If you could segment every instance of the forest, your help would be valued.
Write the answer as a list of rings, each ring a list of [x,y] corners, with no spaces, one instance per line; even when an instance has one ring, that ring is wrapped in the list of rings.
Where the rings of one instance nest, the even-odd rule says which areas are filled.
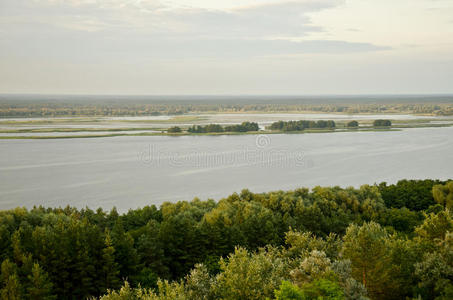
[[[167,202],[158,207],[152,205],[119,214],[115,208],[107,212],[102,209],[51,208],[37,207],[31,209],[19,208],[0,212],[0,299],[281,299],[453,299],[453,181],[425,180],[402,180],[395,184],[364,185],[359,188],[319,187],[261,193],[254,193],[244,190],[217,201],[195,199],[191,201]]]
[[[314,121],[302,120],[297,121],[278,121],[273,123],[268,127],[270,130],[289,131],[302,131],[306,129],[334,129],[336,126],[335,121],[331,120],[322,120]]]
[[[121,97],[83,96],[37,96],[0,95],[0,118],[23,117],[79,117],[83,116],[100,117],[173,115],[204,113],[223,113],[256,112],[278,113],[293,112],[300,113],[307,112],[352,114],[371,113],[382,113],[387,114],[392,113],[425,114],[436,116],[453,116],[453,100],[451,96],[409,97],[342,97],[285,97],[281,96],[269,97],[242,97],[238,96],[224,97],[187,97],[125,96]]]
[[[217,124],[209,124],[204,126],[200,125],[194,125],[191,127],[189,127],[187,131],[190,133],[204,133],[227,132],[242,132],[257,131],[259,130],[259,126],[258,124],[254,122],[250,122],[246,121],[239,124],[224,126]]]
[[[391,121],[389,120],[377,119],[379,120],[374,120],[373,125],[373,126],[378,127],[388,127],[392,125]]]

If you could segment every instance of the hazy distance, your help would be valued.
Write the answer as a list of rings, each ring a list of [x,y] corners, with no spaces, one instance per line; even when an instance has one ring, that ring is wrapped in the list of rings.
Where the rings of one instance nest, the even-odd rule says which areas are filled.
[[[121,1],[115,0],[46,0],[38,1],[16,0],[1,0],[0,8],[0,93],[77,94],[171,94],[279,94],[412,94],[453,93],[453,0],[315,0],[272,1],[268,0],[244,0],[226,1],[186,0],[170,1],[148,0]]]

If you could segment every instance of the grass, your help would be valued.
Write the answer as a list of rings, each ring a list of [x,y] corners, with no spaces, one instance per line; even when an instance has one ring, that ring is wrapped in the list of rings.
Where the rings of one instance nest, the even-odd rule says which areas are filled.
[[[83,123],[101,122],[102,120],[95,118],[48,118],[50,119],[30,120],[32,119],[22,120],[16,120],[0,119],[0,125],[39,125],[60,124]]]
[[[0,136],[0,140],[3,139],[65,139],[86,138],[102,138],[107,137],[128,136],[153,136],[166,135],[168,134],[156,133],[143,133],[133,134],[122,133],[118,134],[112,134],[90,135],[79,135],[57,136],[10,136],[12,137],[4,136]]]
[[[167,120],[119,120],[119,122],[137,123],[156,123],[163,124],[186,123],[202,121],[207,119],[208,118],[199,116],[191,115],[183,115],[181,116],[176,116],[171,118]]]
[[[134,120],[115,120],[113,116],[110,120],[109,117],[91,118],[82,118],[78,117],[70,118],[52,118],[36,120],[31,119],[21,120],[16,120],[0,119],[0,125],[46,125],[57,124],[92,123],[120,123],[157,123],[161,124],[174,123],[182,123],[202,121],[208,119],[205,117],[193,115],[182,115],[180,116],[174,116],[166,120],[146,120],[142,119]]]
[[[40,133],[63,132],[84,132],[113,131],[111,132],[120,131],[144,131],[148,130],[156,131],[163,130],[160,128],[143,127],[143,128],[138,127],[136,128],[41,128],[25,129],[3,130],[0,129],[0,133]]]

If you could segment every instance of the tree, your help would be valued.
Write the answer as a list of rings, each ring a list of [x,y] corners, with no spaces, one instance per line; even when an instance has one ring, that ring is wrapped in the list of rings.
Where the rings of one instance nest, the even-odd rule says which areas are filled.
[[[178,133],[182,132],[181,128],[177,126],[172,127],[168,128],[167,132],[170,133]]]
[[[201,264],[197,264],[193,270],[185,278],[185,282],[186,294],[188,299],[207,300],[212,300],[217,299],[215,292],[216,278],[210,275],[206,266]]]
[[[303,295],[303,299],[312,300],[310,299],[316,300],[320,299],[331,300],[345,300],[344,294],[341,288],[338,283],[332,280],[322,278],[316,280],[311,283],[306,284],[300,289]]]
[[[386,247],[388,251],[389,262],[388,267],[389,281],[386,282],[386,287],[384,291],[384,295],[386,299],[403,299],[413,296],[414,286],[416,286],[416,279],[414,275],[415,267],[415,263],[419,261],[423,252],[420,246],[416,241],[392,235],[386,241]]]
[[[48,278],[47,273],[40,267],[38,263],[34,263],[32,270],[31,275],[28,275],[28,280],[29,278],[30,285],[27,289],[27,298],[35,300],[46,300],[57,299],[52,293],[52,284]]]
[[[115,249],[113,246],[110,234],[107,230],[105,240],[105,247],[102,251],[102,260],[103,264],[102,269],[103,281],[101,285],[101,290],[104,294],[108,289],[114,289],[120,287],[120,282],[118,276],[119,274],[118,265],[115,261]]]
[[[326,127],[329,128],[335,128],[336,126],[335,121],[331,120],[328,120],[326,123]]]
[[[286,232],[285,237],[285,242],[289,247],[289,252],[294,256],[307,257],[314,250],[321,251],[326,254],[329,259],[337,258],[340,249],[341,241],[336,234],[331,234],[324,239],[315,236],[309,232],[297,232],[292,230]]]
[[[453,233],[447,233],[444,239],[436,241],[436,251],[429,253],[425,253],[423,260],[415,265],[415,274],[420,279],[419,286],[426,293],[425,297],[431,299],[453,299]]]
[[[137,239],[137,243],[136,247],[140,258],[140,265],[144,268],[140,271],[139,280],[143,287],[154,288],[156,287],[158,276],[162,278],[169,278],[169,271],[166,262],[163,243],[159,236],[160,228],[160,224],[156,221],[152,219],[146,225],[142,227],[141,234]]]
[[[432,191],[434,200],[445,208],[449,209],[453,208],[453,181],[449,181],[444,185],[434,185]]]
[[[112,241],[112,245],[115,250],[114,252],[115,260],[118,264],[119,271],[119,275],[121,279],[127,279],[136,274],[138,263],[138,258],[137,251],[134,247],[134,240],[130,234],[124,230],[121,219],[119,219],[115,224],[111,232]]]
[[[290,274],[293,280],[293,282],[300,286],[304,284],[326,276],[331,274],[331,262],[329,258],[328,259],[323,251],[314,250],[310,252],[309,256],[305,257],[296,269],[292,270]]]
[[[282,283],[277,291],[276,289],[275,292],[275,296],[276,300],[305,300],[304,294],[303,293],[298,287],[287,281],[282,281]]]
[[[443,210],[436,214],[432,213],[426,215],[423,223],[415,229],[416,234],[421,238],[428,242],[432,242],[436,239],[444,239],[445,235],[449,232],[453,232],[453,219],[449,211]]]
[[[335,128],[336,126],[335,121],[331,120],[324,120],[312,121],[300,120],[298,121],[280,121],[272,123],[268,128],[271,130],[294,131],[302,131],[308,128],[321,128],[319,129],[328,128]]]
[[[392,124],[393,123],[389,120],[378,119],[373,122],[373,126],[376,127],[390,127]]]
[[[338,260],[333,262],[331,267],[334,273],[338,279],[339,284],[343,289],[344,296],[348,299],[363,300],[368,300],[367,296],[367,291],[365,287],[359,282],[355,280],[352,276],[351,261],[349,260]]]
[[[253,122],[243,122],[243,123],[236,125],[225,126],[225,131],[230,132],[240,132],[257,131],[259,130],[259,126],[257,123]]]
[[[233,254],[229,255],[228,259],[220,259],[220,266],[222,271],[217,277],[217,286],[219,298],[226,299],[263,299],[267,297],[272,297],[276,288],[281,284],[282,280],[288,279],[288,265],[282,257],[279,257],[278,251],[271,249],[268,251],[262,250],[255,254],[250,254],[245,248],[236,248]]]
[[[384,182],[378,185],[378,187],[386,206],[389,207],[401,208],[405,207],[413,211],[419,211],[428,209],[432,205],[436,204],[436,203],[433,197],[433,186],[445,183],[438,180],[428,180],[399,180],[396,184],[388,185]]]
[[[130,284],[126,281],[119,291],[111,290],[105,295],[99,298],[102,300],[157,300],[161,299],[159,296],[155,295],[152,291],[140,288],[136,289],[131,288]]]
[[[352,121],[348,122],[346,126],[351,128],[355,128],[359,126],[359,123],[356,121]]]
[[[368,291],[372,298],[381,298],[386,288],[386,284],[389,282],[388,263],[389,263],[388,250],[386,246],[386,240],[389,234],[379,224],[372,222],[365,223],[360,227],[354,224],[349,226],[344,237],[343,250],[342,250],[344,257],[351,260],[352,264],[352,274],[355,279],[361,281]]]
[[[0,277],[1,283],[0,296],[2,300],[18,300],[22,299],[22,287],[19,280],[17,273],[17,266],[11,262],[7,259],[2,262],[1,267],[1,272]]]
[[[415,227],[421,224],[423,220],[423,214],[419,212],[412,211],[404,207],[400,209],[395,208],[387,209],[381,213],[380,220],[379,218],[379,223],[384,226],[390,226],[394,229],[398,231],[408,233],[412,233]]]
[[[205,126],[205,132],[223,132],[224,130],[222,126],[218,124],[209,124]]]

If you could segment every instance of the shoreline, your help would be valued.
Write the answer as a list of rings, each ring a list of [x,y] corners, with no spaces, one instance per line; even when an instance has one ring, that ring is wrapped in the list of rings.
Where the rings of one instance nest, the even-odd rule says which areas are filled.
[[[144,119],[139,117],[135,119],[113,118],[84,118],[78,117],[68,118],[12,119],[0,119],[0,140],[17,139],[63,139],[86,138],[98,138],[124,136],[184,136],[195,135],[202,136],[239,135],[282,134],[327,133],[342,132],[397,131],[412,128],[430,128],[449,127],[453,126],[453,118],[445,117],[405,118],[401,115],[401,119],[391,119],[392,127],[374,127],[372,119],[360,119],[360,116],[374,115],[379,119],[379,114],[369,114],[363,113],[355,115],[347,115],[339,113],[323,113],[324,117],[341,115],[352,118],[334,119],[336,123],[336,128],[309,128],[299,131],[291,131],[271,130],[266,127],[277,118],[266,118],[252,120],[261,125],[261,130],[244,132],[214,132],[198,133],[188,132],[188,128],[192,125],[205,125],[209,124],[232,125],[240,123],[240,119],[220,116],[216,119],[217,114],[186,115],[174,116],[169,119]],[[360,127],[347,127],[347,122],[354,119],[360,122]],[[168,133],[170,126],[180,127],[182,131],[177,133]],[[233,114],[229,113],[225,115],[233,116],[244,115],[243,111]],[[255,112],[254,115],[274,115],[266,112]],[[280,113],[275,115],[284,115],[286,113]],[[298,117],[293,115],[294,119]]]
[[[237,135],[264,135],[273,134],[300,134],[323,133],[361,132],[370,132],[393,131],[401,131],[404,129],[429,128],[453,127],[453,124],[436,124],[433,126],[393,126],[390,128],[367,127],[350,129],[327,129],[315,130],[317,129],[298,131],[272,131],[268,130],[245,132],[235,132],[191,133],[186,132],[178,133],[157,132],[129,134],[127,133],[108,134],[92,135],[75,135],[53,136],[0,136],[0,140],[19,139],[63,139],[86,138],[101,138],[125,136],[125,137],[146,136],[170,136],[174,137],[187,136],[214,136]],[[76,132],[83,132],[82,130]]]

